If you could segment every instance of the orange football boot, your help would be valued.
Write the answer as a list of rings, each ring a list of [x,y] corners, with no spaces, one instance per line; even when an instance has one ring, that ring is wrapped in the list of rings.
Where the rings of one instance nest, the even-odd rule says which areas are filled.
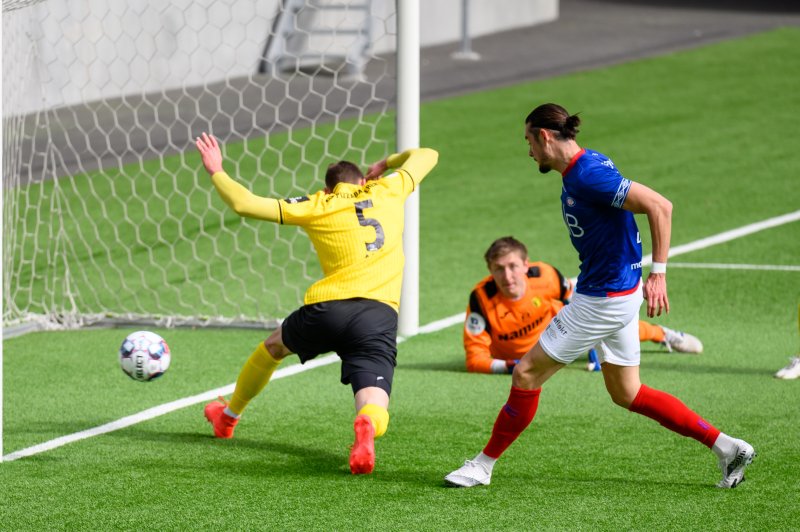
[[[228,402],[221,396],[218,398],[220,402],[214,401],[207,404],[204,409],[204,414],[206,418],[212,425],[214,429],[214,434],[216,438],[229,439],[233,437],[234,429],[239,420],[224,413],[224,409],[228,406]]]
[[[361,414],[356,417],[354,423],[355,440],[351,449],[350,460],[350,467],[352,474],[368,474],[373,471],[375,463],[374,438],[375,432],[372,422],[369,416]]]

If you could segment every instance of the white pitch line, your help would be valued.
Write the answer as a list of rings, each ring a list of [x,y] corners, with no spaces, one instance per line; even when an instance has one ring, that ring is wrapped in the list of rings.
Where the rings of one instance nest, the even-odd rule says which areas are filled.
[[[669,252],[669,257],[672,257],[694,251],[707,248],[718,244],[726,242],[764,230],[800,220],[800,210],[794,212],[764,220],[735,229],[727,231],[686,244],[671,248]],[[649,266],[652,262],[652,255],[649,254],[643,257],[642,266]]]
[[[800,271],[800,266],[790,265],[769,265],[747,264],[704,263],[692,263],[670,262],[669,265],[672,268],[714,269],[743,270],[792,271]]]
[[[67,444],[114,431],[199,403],[211,401],[222,395],[229,395],[234,391],[235,383],[226,386],[157,406],[103,425],[61,437],[17,451],[11,453],[3,457],[3,461],[10,461],[48,451]],[[304,364],[297,364],[276,370],[271,380],[283,378],[339,361],[339,356],[333,354],[311,360]]]
[[[426,334],[445,329],[458,323],[463,323],[466,317],[466,313],[462,313],[432,322],[419,328],[419,334]]]
[[[11,453],[3,457],[2,461],[10,461],[44,452],[78,441],[125,428],[138,423],[155,418],[180,409],[200,403],[211,401],[218,397],[231,394],[235,387],[235,382],[226,386],[157,406],[103,425],[61,437],[17,451]],[[314,359],[302,364],[296,364],[276,370],[270,381],[298,374],[319,367],[331,364],[340,361],[339,357],[333,353],[326,356]],[[437,331],[447,327],[464,319],[464,313],[420,327],[420,334],[424,334]],[[401,343],[406,339],[398,336],[397,343]]]
[[[227,395],[233,392],[235,383],[226,386],[151,408],[106,424],[58,438],[2,456],[2,462],[10,461],[48,451],[70,443],[117,430],[190,406],[215,399],[218,395]],[[745,226],[734,230],[728,231],[671,249],[669,255],[670,257],[722,243],[766,229],[792,222],[800,219],[800,211],[787,214]],[[337,362],[339,357],[332,354],[301,364],[297,364],[276,370],[271,380],[285,377]],[[432,333],[462,322],[466,313],[460,313],[420,327],[419,334]],[[649,265],[653,258],[649,255],[643,258],[643,266]],[[398,338],[398,343],[402,342],[405,338]]]

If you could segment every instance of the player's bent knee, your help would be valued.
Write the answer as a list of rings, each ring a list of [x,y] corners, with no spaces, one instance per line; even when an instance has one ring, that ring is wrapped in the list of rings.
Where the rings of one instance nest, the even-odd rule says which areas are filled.
[[[625,397],[613,395],[611,395],[611,398],[614,404],[623,408],[628,409],[632,401],[628,401]]]
[[[281,360],[292,353],[283,343],[282,340],[281,329],[279,328],[268,337],[263,343],[270,355],[276,360]]]
[[[514,387],[526,389],[534,389],[534,379],[531,366],[522,367],[519,363],[514,369],[512,373],[512,384]]]
[[[512,374],[512,384],[514,387],[531,390],[539,388],[556,372],[564,365],[552,360],[543,352],[525,355],[515,367]]]
[[[636,393],[626,389],[613,389],[607,388],[607,389],[612,400],[615,404],[628,410],[636,397]]]
[[[638,374],[638,367],[630,366],[617,366],[609,363],[605,363],[602,368],[606,388],[613,402],[617,405],[627,409],[634,401],[640,389],[641,385]]]

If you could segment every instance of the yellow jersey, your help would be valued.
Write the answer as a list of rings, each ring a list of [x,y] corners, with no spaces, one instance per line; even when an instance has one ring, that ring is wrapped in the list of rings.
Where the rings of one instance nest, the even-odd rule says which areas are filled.
[[[404,202],[438,162],[438,152],[427,148],[417,148],[390,156],[387,160],[388,167],[394,170],[391,174],[363,185],[340,183],[329,193],[320,191],[312,195],[279,200],[255,196],[222,172],[214,173],[212,181],[223,198],[239,215],[302,227],[309,237],[317,253],[324,276],[306,291],[304,303],[311,304],[324,301],[357,298],[366,298],[383,302],[398,310],[404,262],[402,239],[404,224]]]

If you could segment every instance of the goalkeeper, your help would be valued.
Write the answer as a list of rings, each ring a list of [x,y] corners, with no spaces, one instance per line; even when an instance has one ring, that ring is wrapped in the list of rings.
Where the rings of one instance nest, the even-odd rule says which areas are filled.
[[[470,294],[463,336],[467,371],[485,373],[511,373],[517,361],[533,347],[550,321],[572,296],[572,284],[555,267],[543,262],[529,262],[527,249],[523,243],[510,236],[495,240],[484,255],[490,274],[479,282]],[[670,351],[702,353],[702,343],[695,336],[639,320],[639,340],[664,344]],[[590,352],[589,370],[599,370],[599,365]]]
[[[304,229],[316,250],[324,276],[307,290],[303,306],[291,313],[277,330],[257,346],[241,370],[230,402],[213,402],[206,405],[204,412],[217,438],[230,438],[246,406],[267,384],[278,365],[290,354],[297,354],[302,364],[322,353],[335,351],[341,359],[341,383],[351,385],[354,395],[356,414],[354,425],[355,438],[349,461],[352,474],[372,473],[375,461],[374,438],[384,435],[389,421],[388,407],[396,356],[397,321],[404,259],[402,245],[405,201],[438,162],[438,152],[428,148],[410,149],[373,164],[364,175],[355,164],[343,161],[330,165],[325,174],[325,190],[306,196],[284,200],[255,196],[223,171],[221,151],[215,138],[204,133],[195,140],[205,168],[222,199],[239,215],[281,224],[296,225]]]

